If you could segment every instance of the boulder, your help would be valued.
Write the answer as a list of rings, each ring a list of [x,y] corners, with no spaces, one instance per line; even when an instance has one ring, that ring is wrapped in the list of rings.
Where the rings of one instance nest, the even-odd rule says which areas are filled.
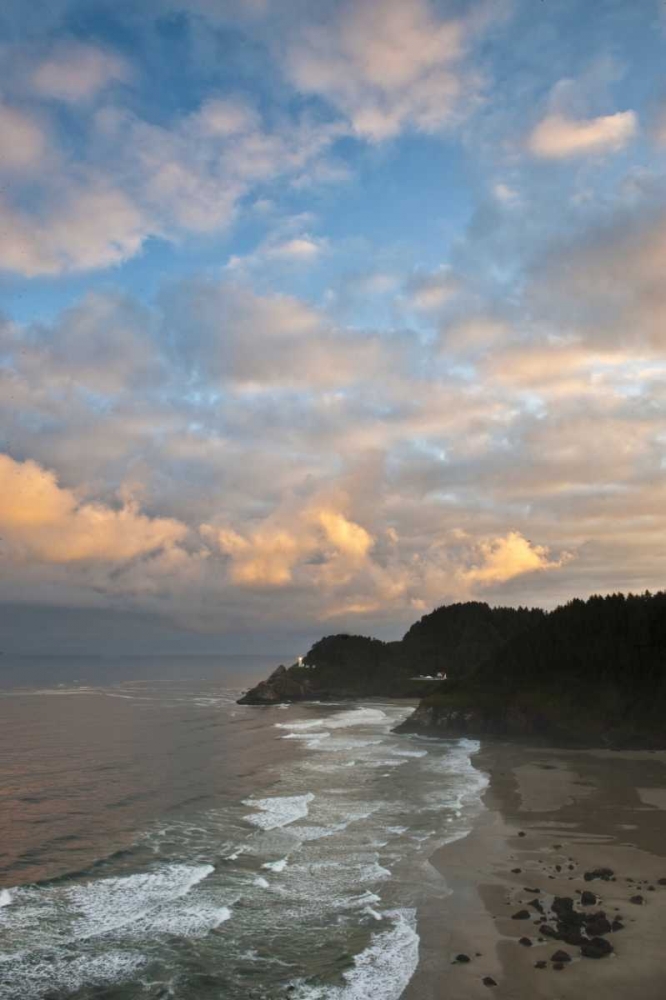
[[[602,910],[596,913],[585,917],[585,926],[586,932],[589,937],[598,937],[610,933],[613,927],[606,917],[606,915]]]
[[[562,950],[557,950],[551,957],[551,961],[558,963],[565,963],[571,961],[571,956],[566,952]]]
[[[608,868],[598,868],[584,873],[584,879],[588,882],[596,879],[600,879],[605,881],[609,881],[614,877],[614,872]]]
[[[581,945],[581,953],[584,957],[596,959],[607,957],[614,951],[613,947],[605,938],[595,937]]]

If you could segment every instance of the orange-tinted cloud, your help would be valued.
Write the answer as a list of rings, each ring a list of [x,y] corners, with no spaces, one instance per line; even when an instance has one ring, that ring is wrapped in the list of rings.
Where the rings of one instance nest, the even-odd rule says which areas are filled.
[[[32,461],[18,462],[6,455],[0,455],[0,529],[5,547],[12,556],[50,563],[72,563],[86,561],[121,563],[139,556],[170,548],[184,539],[188,529],[180,522],[167,518],[151,518],[141,513],[136,505],[130,502],[117,509],[98,503],[80,502],[72,491],[59,486],[55,475]]]
[[[481,541],[476,545],[475,559],[469,567],[460,571],[460,579],[473,587],[485,587],[505,582],[523,574],[560,568],[569,556],[564,556],[557,560],[550,558],[550,553],[547,547],[533,544],[518,532],[512,531],[505,536]]]

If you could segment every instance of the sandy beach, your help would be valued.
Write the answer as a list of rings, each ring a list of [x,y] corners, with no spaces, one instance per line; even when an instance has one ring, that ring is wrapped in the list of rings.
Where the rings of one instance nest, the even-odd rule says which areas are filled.
[[[666,752],[553,749],[485,741],[473,761],[489,778],[483,810],[469,836],[443,847],[430,860],[451,891],[447,899],[434,901],[420,912],[421,963],[404,996],[406,1000],[471,1000],[492,995],[507,1000],[580,1000],[597,992],[607,1000],[625,1000],[636,993],[643,1000],[662,1000],[666,995],[666,885],[658,882],[666,879]],[[582,957],[580,947],[546,935],[539,927],[545,919],[556,934],[559,918],[551,910],[555,897],[573,899],[573,914],[603,914],[610,925],[617,921],[623,926],[600,936],[612,946],[612,953],[602,958]],[[582,892],[593,892],[596,898],[589,906],[581,905]],[[604,877],[584,878],[597,869],[610,869]],[[551,957],[560,950],[571,958],[555,963]]]

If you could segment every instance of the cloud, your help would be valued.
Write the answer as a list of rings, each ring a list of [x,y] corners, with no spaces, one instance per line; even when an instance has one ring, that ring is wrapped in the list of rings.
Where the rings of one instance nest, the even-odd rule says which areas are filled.
[[[114,106],[104,106],[81,126],[83,149],[75,159],[58,146],[45,148],[45,138],[32,118],[0,105],[0,136],[6,135],[11,147],[4,163],[16,172],[30,166],[33,176],[22,176],[0,195],[0,223],[3,233],[0,268],[29,277],[98,269],[117,265],[137,255],[151,236],[178,242],[189,236],[224,232],[234,223],[244,199],[256,188],[288,177],[296,181],[326,159],[329,149],[343,131],[339,124],[282,119],[275,128],[268,128],[251,104],[238,98],[209,98],[195,110],[165,125],[152,123]],[[301,233],[268,249],[282,259],[313,259],[326,243]]]
[[[130,298],[119,294],[90,292],[73,306],[63,311],[54,325],[37,324],[29,328],[25,336],[17,338],[13,346],[14,355],[21,353],[22,369],[43,381],[49,377],[58,388],[73,383],[97,394],[112,395],[136,388],[146,391],[163,376],[163,362],[155,340],[151,314]]]
[[[569,557],[565,555],[558,560],[551,560],[548,548],[541,545],[534,545],[515,530],[502,537],[479,541],[476,545],[474,561],[469,567],[461,570],[460,577],[463,582],[473,587],[487,587],[502,583],[524,574],[547,570],[559,569]]]
[[[292,512],[279,512],[269,518],[259,527],[245,536],[230,528],[216,528],[209,525],[202,526],[202,535],[231,559],[231,578],[236,584],[252,587],[279,587],[292,583],[297,568],[314,584],[336,586],[346,582],[365,560],[373,543],[372,536],[361,526],[350,520],[340,511],[327,506],[316,505]]]
[[[619,212],[615,218],[592,227],[580,239],[567,241],[555,248],[533,272],[529,300],[553,323],[564,325],[575,332],[595,349],[628,350],[638,353],[653,350],[662,351],[666,343],[666,284],[663,279],[663,264],[666,252],[666,210],[657,203],[634,213]]]
[[[55,186],[39,214],[14,206],[0,194],[0,227],[4,235],[0,245],[0,268],[30,277],[107,267],[119,264],[138,253],[151,228],[143,214],[130,198],[101,175],[90,175],[78,183],[65,181]]]
[[[550,114],[538,124],[529,136],[528,147],[531,153],[538,158],[560,160],[578,156],[595,155],[621,151],[638,132],[638,121],[635,113],[630,110],[596,118],[577,120],[558,113]]]
[[[174,327],[174,344],[179,355],[192,372],[218,384],[228,383],[249,389],[276,387],[324,388],[348,385],[361,380],[369,367],[386,369],[391,363],[391,349],[385,350],[377,336],[352,335],[336,328],[324,314],[293,296],[272,294],[259,295],[247,284],[230,281],[208,282],[183,283],[170,293],[166,310]]]
[[[272,258],[300,261],[309,261],[317,258],[325,247],[325,241],[305,235],[290,238],[267,249],[266,254]]]
[[[32,74],[31,82],[34,92],[42,98],[76,104],[89,101],[106,87],[115,82],[124,82],[130,78],[129,66],[116,54],[93,46],[75,42],[63,42],[56,46],[48,58],[36,66]]]
[[[116,510],[102,504],[79,501],[73,491],[59,486],[54,474],[32,461],[18,462],[7,455],[0,453],[0,528],[3,548],[12,558],[64,564],[85,561],[102,561],[108,563],[122,563],[140,556],[170,549],[184,539],[188,529],[173,519],[146,517],[133,502],[126,502]]]
[[[407,283],[406,294],[407,300],[411,308],[423,313],[439,312],[450,301],[457,295],[461,287],[461,282],[449,267],[444,266],[430,273],[415,274]]]
[[[294,85],[305,93],[319,95],[335,106],[349,121],[357,134],[372,141],[389,139],[408,129],[434,134],[449,125],[472,84],[465,80],[461,67],[465,49],[467,26],[462,20],[441,18],[428,0],[413,0],[409,4],[396,0],[363,0],[343,3],[325,23],[301,27],[287,53],[286,69]]]
[[[6,104],[0,103],[0,172],[30,171],[40,164],[47,151],[47,139],[44,129],[32,116]]]
[[[268,235],[256,248],[252,253],[232,256],[227,265],[228,270],[240,273],[258,268],[264,268],[273,261],[278,264],[305,265],[311,264],[318,260],[330,249],[329,242],[326,238],[314,236],[302,231],[290,232],[298,221],[287,219],[278,225],[275,232]]]

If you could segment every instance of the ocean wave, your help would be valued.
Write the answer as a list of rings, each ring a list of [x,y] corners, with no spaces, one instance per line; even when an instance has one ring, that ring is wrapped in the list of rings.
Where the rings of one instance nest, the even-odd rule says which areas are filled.
[[[282,872],[287,867],[288,861],[287,857],[273,862],[267,862],[262,864],[262,868],[268,870],[278,873]]]
[[[385,913],[378,916],[393,920],[393,926],[388,930],[374,934],[370,945],[354,959],[353,968],[343,972],[344,985],[319,986],[303,983],[297,984],[293,994],[296,1000],[366,1000],[370,997],[374,1000],[399,1000],[417,968],[420,940],[416,930],[415,910],[404,909]]]
[[[244,804],[262,810],[258,813],[248,815],[244,817],[247,822],[264,830],[271,830],[283,827],[297,820],[307,816],[309,804],[315,797],[311,792],[304,795],[242,800]]]
[[[296,721],[289,723],[275,723],[275,728],[282,729],[299,730],[308,730],[323,726],[327,721],[323,718],[315,718],[317,719],[302,721]]]
[[[389,717],[386,712],[380,709],[370,708],[359,708],[337,713],[328,719],[326,723],[327,727],[331,729],[347,728],[362,725],[384,725],[390,721]]]
[[[195,906],[166,908],[155,914],[142,919],[139,923],[141,930],[148,935],[154,933],[180,937],[195,938],[205,937],[208,933],[232,918],[232,911],[230,907],[216,905],[211,902],[199,902]]]
[[[146,961],[144,955],[120,951],[108,951],[101,955],[73,957],[67,956],[59,957],[51,953],[47,957],[34,959],[24,954],[3,956],[2,977],[0,984],[0,1000],[35,1000],[55,993],[70,996],[87,987],[104,987],[124,982],[133,978]]]
[[[38,950],[74,941],[85,941],[105,935],[118,934],[141,936],[150,930],[159,931],[161,917],[172,926],[178,915],[178,911],[159,912],[188,894],[191,889],[215,871],[212,865],[188,865],[170,864],[152,872],[97,880],[81,885],[47,888],[17,888],[12,894],[13,905],[0,910],[0,927],[18,940],[23,948]],[[203,922],[218,919],[210,911],[201,918]],[[48,932],[54,921],[58,926],[57,931]],[[193,924],[192,918],[187,917],[183,926]],[[168,933],[180,933],[169,929]]]

